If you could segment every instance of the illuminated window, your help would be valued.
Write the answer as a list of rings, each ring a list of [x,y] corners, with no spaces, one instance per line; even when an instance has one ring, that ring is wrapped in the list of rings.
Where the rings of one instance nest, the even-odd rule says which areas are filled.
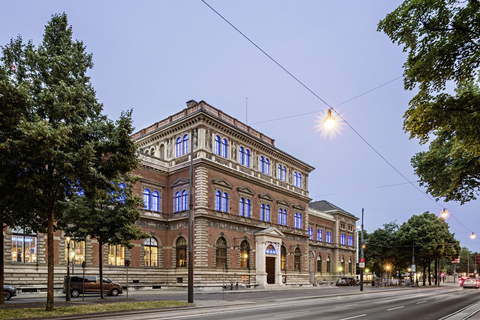
[[[348,236],[348,246],[353,246],[353,236]]]
[[[157,267],[158,263],[158,246],[157,241],[153,238],[148,238],[145,240],[144,249],[144,260],[145,266]]]
[[[183,138],[183,155],[187,155],[189,152],[189,138],[188,134],[185,134]]]
[[[183,211],[188,210],[188,193],[185,189],[182,193],[182,209]]]
[[[17,229],[13,231],[11,239],[12,241],[12,262],[25,263],[32,263],[37,262],[37,238],[36,234],[28,232],[23,229]]]
[[[327,231],[326,234],[326,242],[328,243],[332,243],[332,233],[329,231]]]
[[[120,266],[124,266],[125,256],[125,251],[123,246],[119,245],[109,245],[108,248],[109,251],[108,256],[108,263],[109,265]]]
[[[249,268],[249,253],[250,249],[247,241],[245,240],[241,242],[240,249],[240,268]]]
[[[268,245],[265,252],[267,254],[276,254],[276,251],[273,245]]]
[[[152,210],[158,212],[160,211],[160,196],[158,191],[154,191],[152,194]]]
[[[287,260],[287,254],[285,246],[281,246],[281,270],[286,270]]]
[[[252,200],[248,199],[247,198],[246,203],[245,216],[249,218],[251,217],[251,201]]]
[[[245,160],[245,165],[246,167],[250,167],[250,157],[251,159],[250,150],[248,149],[246,149],[245,154],[246,159]]]
[[[245,161],[245,154],[244,149],[245,148],[241,147],[239,149],[239,163],[242,165],[244,165]]]
[[[229,203],[228,199],[228,195],[227,193],[223,193],[222,209],[223,209],[222,211],[227,213],[228,211],[228,203]]]
[[[260,165],[259,169],[261,173],[264,173],[264,157],[262,156],[260,156]]]
[[[150,195],[151,193],[149,189],[145,189],[143,195],[144,209],[147,210],[151,210],[151,202]]]
[[[68,244],[68,243],[65,239],[65,263],[67,263],[67,257],[69,254],[69,258],[70,263],[79,264],[81,264],[84,260],[85,262],[85,241],[79,241],[74,239],[70,239],[70,245],[68,248]],[[69,247],[71,252],[67,252]]]
[[[323,230],[319,229],[317,229],[317,241],[323,241]]]
[[[176,246],[176,267],[186,267],[187,265],[186,261],[187,253],[186,254],[187,248],[187,244],[185,238],[181,237],[177,239]]]
[[[180,137],[179,136],[176,140],[176,156],[178,157],[182,156],[182,138]]]
[[[239,213],[240,216],[245,216],[245,199],[242,197],[241,199],[240,197]]]
[[[180,192],[176,192],[174,198],[174,202],[175,212],[177,212],[181,211],[181,196]]]
[[[313,240],[313,228],[309,227],[308,230],[309,240]]]
[[[215,138],[215,154],[220,156],[221,154],[221,138],[217,135]]]
[[[265,161],[265,168],[264,173],[267,175],[271,174],[270,173],[270,163],[268,158],[266,158]]]
[[[222,155],[224,158],[228,158],[228,141],[225,139],[223,139],[222,142]]]
[[[345,245],[346,243],[346,236],[345,234],[341,234],[340,239],[340,243],[341,245]]]

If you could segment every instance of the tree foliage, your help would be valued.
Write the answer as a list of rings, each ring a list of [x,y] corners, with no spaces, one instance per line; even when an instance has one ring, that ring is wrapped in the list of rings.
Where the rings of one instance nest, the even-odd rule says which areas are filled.
[[[68,25],[66,13],[53,16],[46,26],[43,40],[37,48],[30,42],[24,44],[20,36],[2,48],[3,52],[0,64],[1,74],[0,98],[2,102],[2,113],[7,106],[4,102],[11,100],[18,101],[19,108],[12,113],[10,127],[15,129],[0,141],[2,150],[8,150],[7,166],[14,167],[8,173],[18,170],[15,181],[14,192],[22,195],[21,201],[38,219],[38,223],[32,226],[33,230],[47,233],[47,258],[48,274],[46,311],[53,311],[54,259],[54,231],[59,221],[63,221],[67,201],[74,197],[80,185],[89,196],[95,194],[96,190],[107,190],[113,181],[119,181],[121,177],[127,176],[138,164],[133,141],[129,137],[132,131],[130,113],[124,114],[117,123],[110,122],[102,113],[102,105],[97,101],[95,92],[86,73],[93,66],[92,55],[85,52],[85,47],[81,41],[72,39],[72,28]],[[104,162],[107,153],[109,160]]]
[[[480,2],[476,0],[407,0],[379,23],[378,30],[386,33],[392,41],[402,46],[408,57],[404,65],[404,78],[405,88],[411,90],[417,87],[418,93],[411,99],[409,107],[404,116],[404,128],[411,138],[418,138],[422,144],[432,140],[428,151],[419,153],[412,158],[412,164],[423,185],[427,187],[427,191],[435,197],[464,203],[475,199],[479,192],[480,179],[480,91],[478,87],[480,59]]]

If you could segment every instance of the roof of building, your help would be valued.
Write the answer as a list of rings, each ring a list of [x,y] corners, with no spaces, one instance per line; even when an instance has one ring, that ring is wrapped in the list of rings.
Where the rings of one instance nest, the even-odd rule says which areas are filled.
[[[307,205],[314,209],[321,211],[325,213],[333,214],[334,213],[341,213],[349,216],[357,220],[360,219],[343,209],[325,200],[319,200],[321,201],[317,201],[311,202]]]

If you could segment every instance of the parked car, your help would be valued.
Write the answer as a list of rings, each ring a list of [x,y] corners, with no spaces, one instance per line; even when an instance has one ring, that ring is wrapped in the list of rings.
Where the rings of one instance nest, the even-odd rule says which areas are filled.
[[[71,297],[74,298],[78,297],[83,292],[83,288],[85,288],[85,293],[100,293],[100,276],[85,276],[85,282],[83,276],[70,276],[70,289]],[[123,287],[118,283],[114,282],[107,278],[103,277],[103,292],[109,295],[116,296],[121,293],[123,293]],[[67,280],[65,276],[63,291],[63,293],[67,293]]]
[[[476,289],[480,288],[480,280],[476,279],[465,279],[463,283],[463,288],[476,288]]]
[[[348,285],[347,278],[339,278],[338,280],[337,278],[336,285],[337,286],[346,286]]]
[[[10,300],[11,297],[16,296],[16,289],[12,286],[8,285],[4,285],[3,289],[4,291],[4,300]]]

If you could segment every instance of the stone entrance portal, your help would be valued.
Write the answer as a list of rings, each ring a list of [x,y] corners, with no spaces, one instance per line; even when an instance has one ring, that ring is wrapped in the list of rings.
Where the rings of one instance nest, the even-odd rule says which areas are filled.
[[[267,280],[267,284],[275,284],[275,258],[273,257],[266,257],[266,264]]]

